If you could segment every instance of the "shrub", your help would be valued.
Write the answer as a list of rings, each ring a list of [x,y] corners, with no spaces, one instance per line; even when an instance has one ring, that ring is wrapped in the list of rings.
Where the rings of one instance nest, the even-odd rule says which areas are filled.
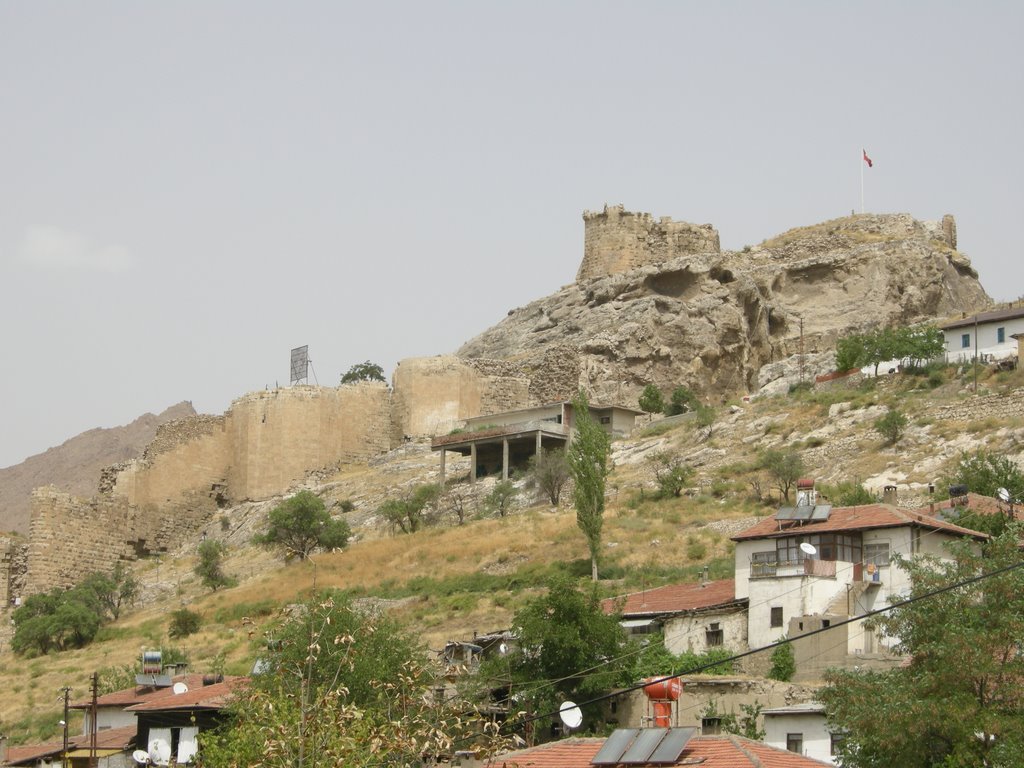
[[[662,452],[652,455],[649,460],[654,466],[655,478],[659,488],[659,493],[662,498],[679,497],[694,473],[693,469],[682,461],[678,456],[674,456],[666,452]]]
[[[890,444],[895,444],[904,434],[908,421],[907,417],[897,409],[890,408],[887,414],[875,421],[874,427],[886,440]]]
[[[653,384],[647,384],[640,395],[638,402],[641,409],[649,413],[662,413],[665,409],[665,404],[662,392]]]
[[[195,633],[202,627],[202,617],[197,613],[185,608],[181,608],[171,613],[171,620],[168,631],[168,635],[173,638],[186,637]],[[165,658],[163,663],[168,663]]]
[[[791,643],[787,642],[777,646],[773,651],[771,657],[771,667],[768,674],[769,678],[783,682],[787,682],[791,680],[796,671],[794,651]]]
[[[194,573],[199,577],[203,586],[215,591],[221,587],[228,587],[236,585],[238,581],[223,572],[223,556],[227,549],[226,545],[221,541],[213,539],[206,539],[201,542],[198,548],[199,560],[194,569]]]
[[[664,412],[666,416],[672,416],[695,410],[699,403],[693,392],[685,386],[678,386],[673,391]]]

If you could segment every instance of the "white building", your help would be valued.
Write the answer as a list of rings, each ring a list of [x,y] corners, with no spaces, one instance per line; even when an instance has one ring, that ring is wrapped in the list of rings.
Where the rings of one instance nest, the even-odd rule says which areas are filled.
[[[807,703],[763,710],[765,735],[764,741],[767,745],[799,754],[828,763],[837,764],[835,757],[836,749],[842,738],[842,734],[832,733],[827,726],[824,706],[816,701]]]
[[[941,326],[945,337],[947,362],[969,362],[977,358],[984,361],[1006,358],[1018,355],[1018,342],[1013,336],[1024,333],[1024,307],[1019,307],[985,312],[963,318]]]
[[[796,637],[897,601],[911,589],[908,574],[890,561],[894,553],[909,557],[926,554],[948,559],[946,545],[965,536],[981,541],[988,535],[967,529],[921,512],[914,512],[883,504],[835,508],[813,503],[781,508],[777,514],[732,537],[735,542],[736,599],[748,598],[748,641],[751,649],[768,645],[785,636]],[[794,642],[798,674],[809,680],[826,667],[859,665],[867,656],[887,654],[890,641],[864,629],[863,622],[856,622]]]

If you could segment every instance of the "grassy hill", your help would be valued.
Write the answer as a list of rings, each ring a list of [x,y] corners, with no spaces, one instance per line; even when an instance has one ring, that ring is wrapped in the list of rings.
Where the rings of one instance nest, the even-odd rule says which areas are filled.
[[[60,721],[59,688],[71,685],[73,700],[85,700],[92,671],[136,665],[141,647],[172,646],[186,654],[194,671],[248,672],[264,640],[264,632],[284,607],[319,588],[340,587],[361,600],[374,601],[417,630],[425,646],[439,650],[445,642],[507,627],[517,607],[557,571],[589,578],[587,548],[566,498],[559,509],[533,500],[533,491],[523,488],[516,511],[504,518],[485,517],[479,500],[494,480],[477,483],[476,496],[466,495],[466,524],[456,525],[453,516],[411,535],[391,534],[373,514],[381,501],[419,482],[434,481],[438,463],[426,445],[409,445],[367,465],[346,468],[316,488],[330,506],[348,500],[355,508],[347,513],[357,537],[345,551],[316,555],[311,562],[284,563],[274,553],[246,545],[273,501],[236,507],[210,523],[207,532],[230,545],[225,571],[239,579],[239,586],[210,594],[191,571],[196,561],[194,544],[164,558],[139,563],[135,571],[145,588],[136,608],[103,629],[95,642],[83,649],[28,659],[5,652],[0,660],[0,730],[17,743],[57,736]],[[800,387],[785,396],[722,405],[710,433],[689,419],[654,424],[632,437],[614,442],[599,590],[608,595],[695,579],[706,565],[713,579],[732,575],[731,533],[776,508],[779,495],[756,465],[760,451],[770,447],[800,450],[809,475],[828,485],[850,479],[877,488],[889,483],[900,485],[901,503],[924,503],[927,483],[941,478],[962,452],[982,447],[1008,455],[1024,465],[1024,408],[1015,416],[987,415],[985,403],[997,404],[1023,395],[1024,371],[980,373],[977,397],[970,370],[947,368],[918,376],[900,375],[852,385],[840,383],[821,390]],[[697,471],[690,492],[679,498],[657,499],[651,456],[665,451],[684,457]],[[186,605],[203,616],[203,628],[193,636],[172,640],[167,637],[170,611]],[[871,425],[891,407],[908,415],[906,436],[889,446]]]

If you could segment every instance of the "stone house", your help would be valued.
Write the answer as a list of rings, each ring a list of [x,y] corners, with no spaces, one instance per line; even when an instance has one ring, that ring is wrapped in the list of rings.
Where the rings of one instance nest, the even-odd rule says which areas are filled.
[[[621,625],[634,637],[659,631],[663,636],[665,647],[674,654],[686,652],[702,653],[714,648],[745,650],[747,645],[746,599],[737,599],[735,595],[735,580],[730,579],[687,584],[668,585],[602,601],[602,607],[606,613],[621,612]]]
[[[525,470],[530,459],[544,449],[562,449],[569,443],[574,427],[574,409],[571,401],[564,401],[546,405],[469,418],[464,421],[464,427],[447,435],[434,436],[430,448],[440,454],[440,480],[444,483],[446,467],[446,453],[450,451],[470,457],[470,483],[479,477],[500,475],[503,480],[508,478],[513,470]],[[620,405],[604,406],[590,405],[590,414],[611,436],[624,436],[634,429],[636,417],[644,412]]]
[[[964,317],[940,326],[945,336],[946,360],[953,363],[974,361],[975,357],[984,362],[1018,356],[1018,342],[1015,336],[1024,333],[1024,305],[1005,309],[990,311]]]

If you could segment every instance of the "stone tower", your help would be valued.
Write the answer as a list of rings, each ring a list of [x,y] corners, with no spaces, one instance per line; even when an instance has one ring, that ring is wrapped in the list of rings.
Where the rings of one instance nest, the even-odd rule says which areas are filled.
[[[656,220],[649,214],[628,212],[621,205],[605,206],[602,212],[585,211],[583,215],[585,228],[584,257],[577,275],[577,282],[629,271],[644,265],[662,263],[683,255],[702,253],[720,253],[719,233],[710,224],[698,225],[685,222],[676,222],[666,216]]]

